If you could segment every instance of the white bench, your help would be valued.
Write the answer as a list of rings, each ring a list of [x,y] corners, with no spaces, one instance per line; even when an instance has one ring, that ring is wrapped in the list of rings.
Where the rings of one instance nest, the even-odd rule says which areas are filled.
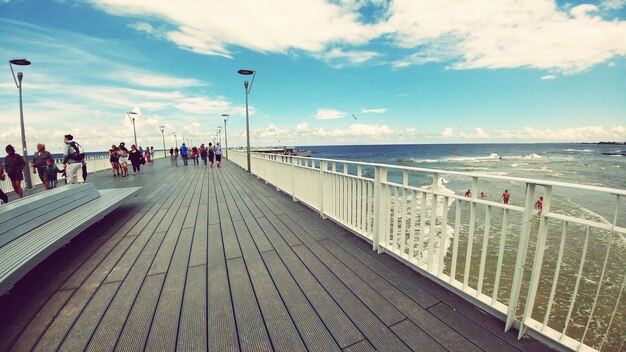
[[[67,185],[20,199],[16,201],[0,206],[0,295],[4,294],[12,288],[16,282],[55,251],[68,243],[76,236],[101,219],[138,191],[140,187],[98,190],[90,183],[74,185]]]

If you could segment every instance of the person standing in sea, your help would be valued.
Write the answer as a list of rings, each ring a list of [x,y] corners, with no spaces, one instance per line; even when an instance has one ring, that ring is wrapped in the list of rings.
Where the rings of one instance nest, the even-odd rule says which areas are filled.
[[[508,189],[506,189],[502,195],[501,198],[504,204],[509,204],[510,195],[508,191]]]
[[[33,160],[32,167],[33,173],[38,175],[44,186],[45,190],[49,190],[50,188],[47,180],[46,165],[46,161],[48,158],[52,158],[52,156],[49,152],[45,150],[45,145],[42,143],[37,143],[37,151],[33,155]]]

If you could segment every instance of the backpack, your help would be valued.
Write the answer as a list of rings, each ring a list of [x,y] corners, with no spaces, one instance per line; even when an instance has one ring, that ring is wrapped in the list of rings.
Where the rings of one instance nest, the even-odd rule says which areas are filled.
[[[68,157],[70,159],[77,161],[81,161],[84,159],[85,155],[83,147],[79,144],[73,141],[69,144],[70,150]],[[71,149],[75,150],[72,153]]]

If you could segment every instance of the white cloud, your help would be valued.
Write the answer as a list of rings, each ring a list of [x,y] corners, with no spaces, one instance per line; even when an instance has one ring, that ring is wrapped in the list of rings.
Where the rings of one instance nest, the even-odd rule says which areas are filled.
[[[128,70],[126,71],[122,71],[110,72],[106,74],[106,78],[116,81],[128,83],[138,86],[144,87],[165,88],[171,89],[174,88],[181,88],[203,86],[207,84],[195,79],[171,77],[138,70]]]
[[[458,133],[461,138],[470,139],[489,139],[490,137],[491,136],[482,129],[483,128],[477,127],[470,133],[462,132]]]
[[[553,129],[545,129],[541,130],[530,127],[525,127],[520,130],[514,131],[500,131],[497,137],[522,141],[549,141],[586,142],[605,141],[622,141],[626,140],[626,127],[622,125],[615,126],[608,128],[596,125],[597,126],[586,126],[569,128]]]
[[[445,138],[451,138],[455,136],[455,135],[452,128],[444,128],[441,134],[442,137]]]
[[[361,51],[355,50],[349,51],[345,51],[339,48],[334,48],[327,52],[317,53],[312,56],[319,58],[323,60],[334,67],[339,68],[346,66],[346,64],[360,64],[379,56],[381,54],[371,51]]]
[[[545,75],[540,78],[542,80],[553,80],[557,77],[553,75]]]
[[[613,10],[622,8],[626,6],[626,0],[605,0],[601,2],[601,7]]]
[[[376,26],[359,23],[358,7],[326,2],[322,0],[298,1],[280,0],[268,1],[209,1],[201,2],[190,0],[156,3],[150,0],[136,0],[132,2],[124,2],[116,0],[91,0],[95,6],[111,14],[132,17],[156,18],[167,22],[176,28],[166,33],[166,38],[186,50],[209,55],[232,56],[228,46],[240,46],[262,52],[285,52],[291,49],[297,49],[313,52],[321,52],[329,45],[335,43],[363,44],[380,34]],[[350,59],[361,60],[361,55]]]
[[[552,69],[568,73],[578,72],[616,56],[626,56],[626,21],[614,20],[605,20],[594,13],[595,7],[590,5],[581,5],[573,8],[569,14],[557,8],[552,0],[527,1],[503,0],[485,6],[483,0],[469,0],[464,2],[395,0],[390,7],[389,27],[393,30],[391,36],[401,47],[418,49],[414,54],[393,64],[398,67],[441,60],[452,61],[451,68],[458,69],[487,68],[509,68],[530,67],[542,69]]]
[[[149,34],[153,33],[154,31],[154,29],[152,25],[148,23],[144,22],[139,22],[131,24],[130,23],[129,27],[139,31],[145,32]]]
[[[343,118],[346,114],[345,112],[341,112],[336,110],[328,109],[319,109],[316,114],[315,117],[316,119],[321,120],[336,119]]]
[[[382,114],[386,112],[388,110],[385,108],[379,108],[377,109],[361,109],[361,111],[359,112],[366,114],[364,113],[369,113]]]

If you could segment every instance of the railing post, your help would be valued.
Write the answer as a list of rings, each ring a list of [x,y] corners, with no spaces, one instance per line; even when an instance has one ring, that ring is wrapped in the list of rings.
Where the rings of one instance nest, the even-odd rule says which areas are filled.
[[[518,246],[517,256],[511,290],[507,314],[507,318],[505,326],[505,333],[513,326],[515,319],[521,287],[528,246],[530,227],[530,222],[532,217],[535,194],[535,184],[526,184],[526,196],[525,207],[522,220],[522,226]]]
[[[328,167],[328,163],[325,159],[320,161],[319,186],[319,212],[320,216],[322,219],[326,219],[326,217],[324,207],[324,181],[325,173]],[[335,194],[332,192],[330,192],[330,194]]]
[[[543,204],[540,216],[540,222],[538,232],[537,244],[529,288],[524,313],[521,320],[518,337],[519,340],[524,334],[526,330],[525,323],[527,317],[531,318],[534,305],[535,298],[538,287],[542,267],[546,241],[548,224],[548,220],[545,216],[550,210],[552,186],[545,186],[545,192]]]
[[[296,173],[295,162],[299,160],[293,157],[289,157],[290,162],[291,166],[291,172],[292,178],[291,176],[292,182],[292,200],[295,202],[299,201],[298,200],[296,196],[296,185],[295,178],[296,180],[295,173]]]
[[[380,237],[383,232],[384,234],[384,226],[386,226],[383,221],[384,201],[382,198],[383,193],[383,185],[382,183],[387,181],[387,169],[380,166],[375,166],[374,193],[374,220],[373,243],[373,250],[376,250],[379,254],[383,252],[383,249],[380,245]]]

